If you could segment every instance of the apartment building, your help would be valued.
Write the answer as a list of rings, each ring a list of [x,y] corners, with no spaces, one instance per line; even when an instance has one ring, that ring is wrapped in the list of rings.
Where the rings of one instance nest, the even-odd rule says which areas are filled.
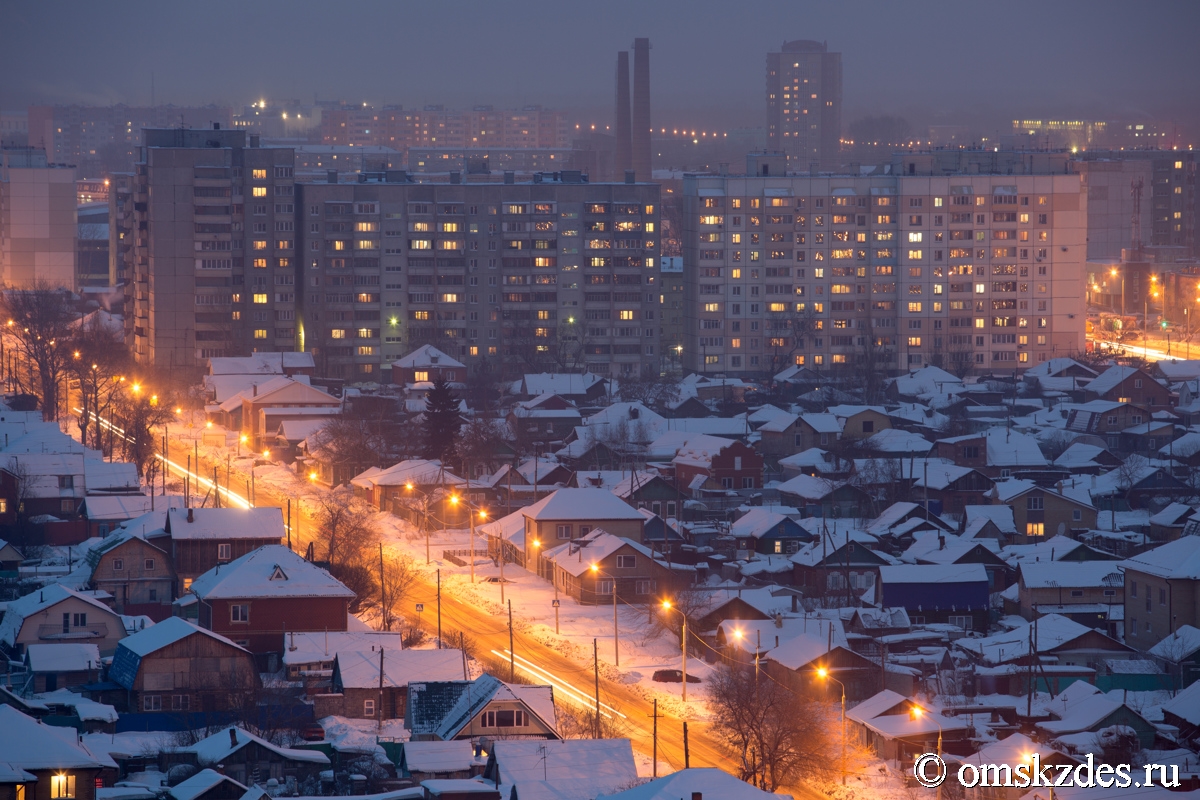
[[[767,127],[767,147],[771,150],[786,153],[797,171],[818,167],[827,170],[838,167],[841,131],[842,93],[842,72],[841,53],[829,51],[826,43],[806,40],[784,42],[779,52],[768,53],[766,75]]]
[[[865,364],[892,371],[932,364],[967,372],[1018,371],[1054,357],[1074,353],[1084,348],[1084,272],[1086,245],[1086,203],[1078,175],[1067,174],[1065,156],[954,152],[898,155],[890,170],[867,176],[786,176],[782,154],[749,156],[746,176],[694,175],[684,178],[684,369],[744,376],[774,372],[794,363],[820,370],[861,368]]]
[[[478,106],[468,110],[448,110],[442,105],[430,105],[420,109],[405,109],[400,106],[373,107],[368,105],[329,104],[323,106],[319,132],[321,143],[330,145],[385,146],[403,152],[412,147],[439,149],[488,148],[518,149],[522,148],[561,149],[571,146],[565,112],[530,106],[515,110],[498,110],[490,106]]]
[[[76,268],[77,220],[76,216],[75,171],[73,166],[49,163],[45,151],[37,148],[20,147],[0,149],[0,277],[8,286],[25,287],[40,283],[77,289]]]
[[[295,228],[304,273],[297,282],[299,346],[313,354],[321,374],[360,380],[388,380],[392,362],[414,348],[427,343],[471,366],[484,361],[526,371],[581,369],[608,376],[657,371],[659,352],[659,186],[647,183],[590,183],[578,172],[548,173],[520,183],[507,173],[502,183],[472,183],[453,173],[450,183],[414,184],[403,171],[358,175],[355,183],[314,183],[297,185]]]
[[[214,127],[210,129],[149,129],[144,131],[139,160],[127,187],[122,179],[114,187],[113,237],[121,243],[114,250],[124,259],[126,340],[138,362],[164,368],[197,366],[210,357],[244,355],[258,351],[290,351],[296,349],[296,222],[292,148],[260,148],[257,135]]]

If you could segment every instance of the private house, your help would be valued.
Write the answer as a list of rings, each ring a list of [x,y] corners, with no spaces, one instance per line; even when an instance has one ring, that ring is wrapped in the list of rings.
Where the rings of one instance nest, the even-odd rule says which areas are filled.
[[[879,571],[880,586],[877,596],[884,607],[904,607],[914,625],[945,623],[970,631],[986,632],[988,622],[989,598],[988,575],[983,563],[961,564],[880,566]]]
[[[852,518],[859,517],[869,506],[871,498],[864,490],[848,481],[834,481],[819,477],[799,475],[777,486],[781,502],[800,510],[803,517]]]
[[[496,740],[490,750],[482,778],[494,782],[502,792],[519,797],[591,797],[620,791],[639,783],[630,739],[616,739],[571,739],[551,742],[532,740]]]
[[[913,468],[912,481],[913,496],[928,500],[930,509],[940,515],[962,516],[966,506],[984,504],[989,491],[995,486],[995,482],[978,470],[929,458],[924,465],[903,464]]]
[[[811,448],[778,460],[778,466],[785,479],[802,474],[834,480],[845,479],[849,476],[855,464],[852,460],[841,457],[835,453],[818,448]]]
[[[1157,728],[1139,713],[1121,701],[1112,698],[1100,692],[1095,686],[1081,681],[1074,683],[1046,706],[1052,720],[1037,723],[1036,727],[1049,739],[1083,733],[1097,734],[1104,729],[1119,726],[1133,730],[1141,747],[1147,749],[1153,747],[1157,736]]]
[[[1185,625],[1200,627],[1200,536],[1186,536],[1118,562],[1124,574],[1125,620],[1125,641],[1141,650],[1148,650],[1172,632]]]
[[[1019,614],[1029,620],[1049,613],[1058,614],[1089,627],[1103,628],[1114,635],[1118,633],[1117,625],[1108,623],[1115,613],[1118,620],[1125,610],[1124,579],[1116,564],[1108,561],[1070,562],[1046,562],[1022,563],[1018,570]]]
[[[842,421],[830,413],[806,413],[798,415],[777,416],[759,428],[761,447],[764,455],[774,460],[813,448],[829,448],[836,444],[841,437],[842,431]]]
[[[247,794],[247,786],[213,769],[204,769],[169,788],[166,797],[170,800],[237,800]]]
[[[1004,478],[1023,473],[1032,473],[1046,470],[1048,462],[1042,453],[1035,438],[1006,427],[994,427],[980,433],[941,439],[935,443],[933,454],[961,466],[971,467],[993,479]]]
[[[24,557],[17,548],[7,541],[0,540],[0,573],[11,573],[11,577],[16,577],[20,566],[24,561]]]
[[[85,452],[29,452],[13,453],[6,447],[6,458],[0,461],[0,467],[7,476],[0,485],[5,492],[4,511],[18,511],[18,504],[23,505],[26,516],[48,515],[61,519],[72,519],[77,515],[77,511],[86,494]],[[21,484],[20,497],[17,490],[17,483]],[[16,476],[23,476],[19,482]]]
[[[675,482],[680,491],[686,491],[698,477],[725,490],[753,490],[762,488],[763,472],[763,457],[751,447],[743,442],[704,434],[689,437],[684,447],[680,448],[671,462],[675,471]]]
[[[0,642],[12,655],[21,656],[28,645],[68,642],[96,645],[102,657],[111,656],[126,633],[125,622],[112,609],[90,596],[56,583],[46,586],[9,603],[0,624]]]
[[[1099,400],[1122,403],[1129,403],[1153,410],[1170,408],[1171,404],[1171,391],[1146,372],[1136,367],[1113,365],[1088,383],[1083,389],[1085,400]]]
[[[15,791],[15,800],[96,800],[96,781],[103,770],[112,764],[108,758],[95,756],[77,741],[73,731],[65,737],[63,728],[48,726],[7,705],[0,705],[0,750],[7,765],[19,772],[8,785],[23,788]]]
[[[955,717],[944,717],[892,690],[885,689],[846,711],[849,736],[860,745],[871,748],[881,759],[909,764],[917,754],[933,751],[940,734],[944,751],[963,752],[968,740],[969,731],[966,721]]]
[[[1013,666],[1013,671],[1007,675],[1007,686],[998,682],[1006,676],[1003,670],[994,670],[982,676],[981,693],[1003,692],[1022,695],[1027,692],[1029,675],[1027,666],[1031,653],[1043,662],[1034,678],[1039,690],[1056,694],[1072,681],[1082,678],[1094,678],[1096,672],[1108,661],[1137,659],[1141,656],[1131,647],[1101,632],[1056,614],[1047,614],[1035,620],[994,635],[980,638],[965,637],[955,640],[955,647],[969,655],[974,662],[985,667]]]
[[[907,374],[886,380],[885,394],[889,399],[910,402],[918,400],[922,395],[949,394],[962,391],[964,383],[962,379],[938,367],[930,365],[911,371]]]
[[[1091,529],[1097,526],[1098,511],[1093,505],[1082,500],[1078,494],[1070,495],[1026,481],[1011,480],[998,482],[995,489],[996,500],[1011,508],[1017,536],[1013,538],[1014,543],[1028,543],[1040,537],[1066,535]]]
[[[1086,403],[1077,405],[1068,412],[1066,429],[1071,432],[1094,435],[1100,437],[1108,449],[1118,449],[1121,444],[1121,432],[1134,426],[1143,424],[1150,419],[1150,413],[1143,407],[1126,401],[1104,400],[1093,400]]]
[[[658,560],[649,548],[639,542],[616,536],[597,527],[585,536],[543,551],[539,563],[539,574],[551,580],[559,591],[584,604],[611,604],[615,602],[640,604],[656,602],[660,596],[672,594],[680,578],[665,563]]]
[[[411,685],[432,682],[452,681],[463,674],[462,653],[451,649],[401,650],[397,641],[395,647],[340,649],[334,657],[330,693],[313,695],[314,714],[318,719],[333,715],[362,719],[399,719],[404,718]]]
[[[552,442],[565,440],[582,422],[582,417],[578,409],[568,401],[554,394],[543,394],[525,401],[518,402],[507,414],[507,423],[512,434],[518,442],[526,446],[545,445]]]
[[[860,597],[877,586],[881,567],[900,563],[893,556],[870,548],[879,541],[867,533],[850,528],[847,520],[837,520],[822,526],[820,519],[815,519],[817,540],[806,545],[791,557],[793,568],[792,584],[804,592],[806,597],[834,595]]]
[[[1185,525],[1198,511],[1187,503],[1173,502],[1149,518],[1150,528],[1149,537],[1157,542],[1174,541],[1182,536]]]
[[[613,494],[629,503],[633,507],[646,510],[664,518],[676,518],[680,494],[674,485],[657,473],[642,471],[632,471],[627,473],[610,488]]]
[[[287,419],[312,419],[316,417],[333,417],[341,413],[342,401],[318,388],[295,380],[282,378],[260,387],[254,387],[249,396],[241,395],[241,434],[249,437],[249,446],[256,452],[261,450],[275,439],[279,432],[280,423]]]
[[[290,377],[302,375],[310,376],[315,375],[315,363],[312,353],[300,352],[259,352],[246,356],[222,357],[208,358],[208,376],[284,375]]]
[[[550,373],[526,374],[511,385],[511,393],[516,396],[527,399],[543,394],[554,394],[575,404],[584,404],[597,401],[608,393],[608,380],[598,375],[586,372],[581,374],[567,373]]]
[[[955,535],[929,531],[918,537],[899,558],[906,563],[922,565],[982,564],[987,572],[989,592],[1000,592],[1009,586],[1011,570],[1008,564],[998,555],[999,545],[994,539],[965,539]]]
[[[178,593],[186,593],[196,578],[222,564],[226,564],[264,546],[282,544],[286,535],[282,509],[269,507],[246,509],[230,508],[202,508],[172,509],[167,512],[163,529],[170,538],[171,560],[180,583]]]
[[[758,507],[750,510],[731,525],[729,535],[735,539],[737,550],[742,553],[781,554],[789,555],[797,552],[803,544],[810,542],[816,537],[790,518],[764,508]]]
[[[963,763],[978,767],[985,765],[1016,765],[1030,761],[1033,754],[1038,754],[1040,764],[1051,766],[1046,775],[1059,774],[1058,766],[1076,767],[1079,762],[1070,756],[1052,748],[1046,743],[1039,743],[1020,733],[1013,733],[1003,739],[986,744],[976,753],[962,759]],[[975,787],[964,789],[964,800],[1019,800],[1029,792],[1029,788],[1007,787]]]
[[[997,504],[998,505],[965,506],[960,535],[965,539],[991,539],[1002,545],[1009,543],[1016,535],[1016,527],[1012,510],[1009,506]]]
[[[466,740],[476,742],[484,738],[491,740],[494,748],[506,740],[529,740],[544,742],[559,739],[553,687],[544,685],[507,684],[487,673],[472,681],[428,681],[412,684],[403,719],[413,742]]]
[[[119,528],[124,523],[151,513],[165,513],[168,508],[183,508],[185,499],[182,495],[150,496],[139,494],[124,494],[122,495],[89,495],[84,498],[79,508],[79,515],[88,521],[88,536],[103,538]]]
[[[177,617],[172,617],[124,639],[118,648],[109,671],[109,679],[128,691],[129,711],[153,713],[223,712],[242,708],[262,684],[251,652],[226,638]]]
[[[1200,630],[1190,625],[1182,625],[1147,651],[1166,672],[1174,677],[1174,688],[1183,689],[1190,686],[1200,678]]]
[[[432,383],[441,380],[450,383],[466,381],[467,370],[465,365],[432,345],[427,344],[416,349],[391,364],[391,383],[410,387],[415,384]]]
[[[524,518],[524,540],[520,549],[527,554],[532,553],[535,547],[545,550],[574,539],[583,538],[599,527],[613,535],[639,543],[643,540],[645,517],[610,491],[598,488],[563,488],[520,510]]]
[[[826,669],[831,676],[844,683],[847,702],[856,702],[871,696],[879,690],[881,674],[879,665],[849,648],[844,634],[839,630],[835,630],[831,648],[829,637],[813,631],[792,637],[765,653],[763,667],[767,674],[798,694],[836,699],[840,696],[840,688],[831,681],[825,681],[818,677],[817,669]]]
[[[356,631],[308,633],[287,632],[284,638],[285,643],[282,661],[289,681],[323,680],[326,690],[330,683],[337,654],[343,651],[359,651],[378,654],[379,648],[398,651],[402,648],[402,632],[365,630]]]
[[[93,644],[59,643],[55,644],[30,644],[25,649],[25,683],[13,686],[26,693],[54,692],[59,689],[93,683],[99,680],[102,665],[98,647]]]
[[[321,771],[330,769],[330,758],[321,750],[285,748],[275,745],[238,727],[232,727],[220,731],[192,745],[165,751],[164,755],[167,771],[176,764],[186,764],[204,769],[219,768],[228,777],[244,785],[250,783],[254,778],[263,783],[273,779],[282,785],[290,779],[297,783],[318,778]]]
[[[283,632],[343,631],[347,629],[348,604],[354,593],[321,568],[303,558],[284,546],[268,545],[203,574],[194,581],[190,591],[199,601],[199,625],[229,639],[258,656],[277,656],[284,647]]]
[[[407,518],[420,525],[424,513],[433,513],[438,516],[443,496],[461,486],[465,485],[466,481],[445,468],[439,460],[409,459],[386,468],[372,467],[354,477],[350,482],[356,496],[363,498],[379,511],[390,511]]]
[[[418,782],[429,780],[460,780],[475,777],[482,773],[486,761],[476,756],[474,747],[469,740],[452,740],[448,741],[408,741],[403,744],[397,770],[399,776]]]
[[[114,609],[121,614],[147,616],[157,622],[171,616],[171,604],[175,596],[177,583],[171,557],[165,548],[170,548],[170,541],[160,536],[152,543],[142,536],[140,529],[124,528],[106,538],[88,552],[87,559],[93,570],[88,587],[107,592],[112,596]]]
[[[952,525],[927,509],[921,504],[909,501],[898,501],[889,506],[865,527],[866,532],[877,537],[885,538],[890,536],[895,539],[894,532],[899,530],[909,532],[917,530],[931,530],[949,532],[953,529]]]
[[[1108,449],[1099,445],[1089,444],[1077,441],[1072,443],[1060,456],[1053,461],[1053,466],[1065,470],[1073,475],[1097,474],[1108,471],[1120,466],[1122,461]]]
[[[1186,741],[1192,741],[1200,729],[1200,687],[1194,682],[1162,706],[1163,716],[1163,721],[1178,728],[1180,738]]]
[[[839,420],[842,438],[856,440],[870,440],[882,431],[891,429],[891,421],[884,406],[876,406],[841,404],[828,406],[827,411]]]

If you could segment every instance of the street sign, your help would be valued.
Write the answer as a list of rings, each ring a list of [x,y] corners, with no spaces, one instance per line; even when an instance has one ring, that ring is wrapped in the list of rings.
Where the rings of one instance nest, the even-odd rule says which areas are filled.
[[[557,608],[561,607],[560,606],[560,600],[556,599],[552,601],[552,607]]]
[[[424,608],[424,604],[422,603],[417,603],[416,606],[416,611],[419,613],[423,612]]]

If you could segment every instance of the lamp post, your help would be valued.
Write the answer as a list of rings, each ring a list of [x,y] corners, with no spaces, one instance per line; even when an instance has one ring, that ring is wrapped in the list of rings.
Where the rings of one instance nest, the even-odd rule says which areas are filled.
[[[680,614],[682,619],[681,649],[682,701],[686,703],[687,699],[687,650],[686,646],[687,636],[687,616],[679,609],[673,608],[672,603],[668,600],[664,600],[662,604],[663,611],[674,611]]]
[[[469,501],[454,494],[450,495],[450,501],[452,505],[457,505],[460,503],[467,507],[468,511],[470,535],[470,579],[473,584],[475,581],[475,514],[478,513],[481,519],[486,519],[488,515],[486,511],[478,507]]]
[[[1121,274],[1121,330],[1123,335],[1124,327],[1124,319],[1126,310],[1125,303],[1125,275],[1123,271]],[[1115,279],[1119,271],[1115,267],[1110,270],[1110,275]]]
[[[430,565],[430,533],[428,523],[428,516],[427,512],[428,506],[428,497],[427,493],[416,490],[412,482],[406,482],[405,487],[406,491],[411,492],[415,491],[422,496],[422,527],[425,533],[426,545],[426,564]]]
[[[618,631],[617,580],[615,576],[604,572],[600,570],[598,565],[592,564],[590,568],[593,574],[594,586],[600,575],[607,575],[612,582],[613,610],[614,640],[614,666],[619,667],[619,648]]]
[[[942,727],[938,721],[931,716],[931,720],[937,726],[938,732],[936,751],[937,756],[940,758],[943,734]],[[919,719],[923,717],[925,713],[924,709],[914,705],[912,712],[912,719]],[[936,800],[941,800],[942,796],[941,783],[937,788]]]
[[[816,674],[823,680],[831,681],[838,684],[841,689],[841,735],[842,739],[841,756],[841,782],[844,787],[846,784],[846,765],[845,761],[846,755],[846,693],[844,684],[830,674],[828,669],[824,667],[819,667]]]

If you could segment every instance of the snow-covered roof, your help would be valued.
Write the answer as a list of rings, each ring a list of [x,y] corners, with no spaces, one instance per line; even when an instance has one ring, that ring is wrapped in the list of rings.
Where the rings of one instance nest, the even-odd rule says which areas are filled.
[[[1200,579],[1200,536],[1186,536],[1131,557],[1119,564],[1124,569],[1137,571],[1169,579]]]
[[[885,689],[859,703],[847,711],[847,718],[860,723],[866,722],[894,709],[902,704],[910,703],[915,706],[921,707],[919,703],[914,703],[908,698],[892,690]]]
[[[758,428],[759,432],[774,433],[783,432],[793,425],[800,418],[799,414],[783,412],[777,415],[774,415]]]
[[[1196,509],[1189,505],[1177,502],[1172,502],[1165,507],[1159,512],[1150,517],[1150,524],[1154,525],[1171,526],[1181,524],[1196,513]]]
[[[730,439],[704,434],[698,434],[689,437],[685,445],[678,450],[673,461],[674,463],[707,468],[711,466],[712,460],[733,443]]]
[[[349,631],[317,632],[288,632],[282,659],[285,665],[302,665],[323,662],[331,662],[338,653],[351,651],[374,652],[377,659],[379,647],[386,648],[387,652],[391,653],[402,649],[402,636],[401,632],[361,631]]]
[[[78,742],[76,729],[50,726],[37,721],[8,705],[0,705],[0,756],[7,762],[27,770],[101,769],[105,764]]]
[[[611,794],[601,794],[595,800],[677,800],[696,797],[702,794],[724,800],[790,800],[791,796],[766,792],[751,785],[718,768],[688,768],[664,777],[652,780],[639,786]]]
[[[225,637],[194,624],[180,617],[168,617],[163,620],[123,639],[119,645],[139,657],[143,657],[175,643],[189,636],[197,634],[208,637],[221,643],[245,652],[245,649]]]
[[[1092,629],[1058,614],[1047,614],[1040,617],[1036,626],[1029,622],[1019,625],[1011,630],[988,637],[959,639],[955,645],[976,655],[986,663],[995,665],[1013,662],[1028,655],[1031,637],[1030,627],[1034,627],[1036,653],[1044,654],[1090,633],[1102,635]],[[1113,650],[1129,649],[1112,639]]]
[[[610,491],[600,488],[561,488],[522,510],[523,516],[536,520],[642,520],[641,514]]]
[[[1162,710],[1170,713],[1193,725],[1200,725],[1200,682],[1194,682],[1162,706]]]
[[[245,792],[247,787],[227,776],[212,769],[203,769],[167,790],[167,794],[174,800],[193,800],[223,783],[232,784],[227,791],[235,792],[239,791]]]
[[[449,741],[410,741],[403,744],[403,757],[405,765],[411,773],[441,773],[467,770],[476,763],[473,743],[469,740],[453,740]]]
[[[1054,377],[1072,368],[1080,369],[1094,376],[1097,374],[1095,370],[1070,358],[1064,357],[1056,357],[1034,365],[1025,371],[1024,376],[1049,377]],[[1173,363],[1165,360],[1162,365]]]
[[[790,638],[767,652],[766,657],[789,670],[800,670],[820,659],[827,657],[832,651],[829,645],[828,629],[823,637],[815,629]],[[839,626],[832,626],[834,634],[833,650],[849,648]],[[814,628],[821,626],[810,626]]]
[[[523,387],[525,393],[531,395],[549,394],[568,395],[580,395],[585,394],[597,383],[604,382],[604,378],[591,373],[574,374],[560,373],[545,373],[533,374],[524,374],[522,379],[513,383],[513,392],[520,393]]]
[[[1034,589],[1057,588],[1091,588],[1123,586],[1123,575],[1114,561],[1094,561],[1072,562],[1053,561],[1031,562],[1026,561],[1019,566],[1021,578],[1027,588]]]
[[[1151,648],[1148,653],[1153,656],[1172,662],[1181,662],[1200,650],[1200,629],[1184,623],[1178,628]]]
[[[1115,388],[1123,381],[1139,372],[1138,368],[1126,366],[1115,365],[1110,367],[1089,383],[1087,387],[1087,392],[1099,395],[1103,395]]]
[[[397,648],[383,650],[383,686],[388,687],[402,687],[414,682],[449,681],[461,676],[463,670],[461,653],[450,649],[402,650]],[[380,652],[360,649],[349,649],[337,652],[335,669],[342,688],[363,689],[378,688],[380,680]]]
[[[0,641],[10,645],[14,644],[26,618],[47,611],[55,605],[69,598],[75,598],[90,605],[110,618],[116,616],[112,609],[85,593],[79,592],[58,583],[52,583],[8,603],[3,617],[0,621]]]
[[[36,696],[49,706],[64,706],[73,710],[76,716],[83,721],[95,721],[107,723],[115,723],[119,716],[113,706],[97,702],[64,688],[55,691],[42,693]]]
[[[533,781],[544,781],[568,791],[563,798],[594,797],[599,794],[620,791],[637,783],[638,778],[630,739],[514,740],[495,740],[492,752],[497,767],[499,783],[507,786],[518,785]],[[582,796],[569,790],[584,789]]]
[[[752,509],[733,523],[730,528],[730,535],[739,538],[745,537],[758,539],[775,529],[787,520],[786,516],[761,507],[757,507]]]
[[[26,648],[26,661],[31,671],[36,673],[55,672],[76,672],[100,669],[101,661],[98,646],[94,644],[71,642],[48,644],[29,644]]]
[[[364,489],[369,489],[374,486],[401,486],[411,483],[417,486],[440,485],[457,486],[465,483],[465,480],[452,473],[439,460],[408,459],[386,468],[372,467],[354,477],[351,482],[354,486]]]
[[[283,374],[285,369],[315,368],[315,362],[311,353],[297,352],[278,353],[264,352],[241,357],[214,357],[209,359],[209,375],[234,374]]]
[[[1064,535],[1057,535],[1043,541],[1027,545],[1010,545],[1002,548],[1000,555],[1005,561],[1014,566],[1019,564],[1061,560],[1083,544]]]
[[[1106,718],[1124,707],[1131,714],[1142,716],[1118,700],[1112,699],[1106,695],[1097,693],[1086,698],[1078,700],[1063,708],[1053,701],[1047,707],[1051,714],[1061,714],[1060,718],[1037,723],[1037,727],[1052,736],[1089,731]]]
[[[83,499],[84,514],[90,521],[121,521],[134,519],[152,511],[165,513],[168,508],[183,508],[185,498],[181,495],[169,495],[152,497],[140,494],[132,495],[104,495],[88,496]]]
[[[939,535],[929,532],[914,539],[913,543],[901,556],[902,561],[912,564],[953,564],[976,548],[982,547],[992,552],[999,551],[999,545],[993,540],[987,539],[983,540],[967,539],[951,534]]]
[[[844,424],[844,420],[831,413],[807,413],[800,416],[801,420],[816,432],[819,433],[840,435],[843,429]]]
[[[180,749],[181,752],[195,754],[199,765],[206,767],[220,763],[233,754],[252,742],[288,760],[319,764],[329,764],[329,758],[322,752],[315,750],[286,748],[277,746],[240,728],[232,727],[221,730],[194,744]],[[231,742],[231,730],[236,740],[236,745]]]
[[[285,546],[267,544],[237,559],[208,571],[194,580],[190,590],[202,600],[220,599],[324,597],[351,598],[356,594],[325,570],[306,560]]]
[[[654,555],[650,549],[637,542],[610,534],[599,527],[591,531],[585,536],[544,551],[543,558],[552,561],[560,568],[577,578],[589,571],[590,567],[624,548],[629,548],[648,559],[653,559]]]
[[[826,479],[802,474],[779,484],[776,488],[782,494],[794,495],[806,500],[820,500],[828,496],[845,483],[844,481],[833,481]]]
[[[1044,466],[1048,463],[1041,451],[1035,438],[1026,434],[1007,428],[991,428],[986,431],[987,462],[990,467],[1021,467]]]
[[[883,454],[908,454],[927,455],[934,445],[924,437],[916,433],[897,428],[887,428],[876,433],[866,439],[865,444],[868,449]]]
[[[89,459],[84,460],[84,474],[86,490],[90,493],[101,491],[125,491],[140,492],[141,484],[135,464],[127,462],[107,462]]]
[[[1095,459],[1107,450],[1103,447],[1081,442],[1074,442],[1054,461],[1054,465],[1068,469],[1076,469],[1081,467],[1098,466],[1099,464]]]
[[[432,345],[425,344],[393,362],[392,367],[404,369],[453,368],[464,368],[465,365]]]
[[[964,507],[964,518],[968,527],[975,521],[980,519],[994,523],[1002,533],[1016,534],[1016,529],[1012,506],[996,504],[994,505],[968,505]]]
[[[885,584],[918,584],[987,583],[988,579],[986,569],[982,564],[972,563],[971,564],[903,565],[880,566],[880,581]]]
[[[197,508],[187,509],[173,508],[168,511],[165,529],[173,540],[218,540],[251,539],[277,543],[283,540],[286,534],[282,509],[278,507],[239,508],[235,507]]]
[[[891,380],[899,395],[913,397],[927,393],[934,393],[942,391],[943,387],[952,386],[962,386],[962,379],[946,371],[934,366],[927,366]]]

